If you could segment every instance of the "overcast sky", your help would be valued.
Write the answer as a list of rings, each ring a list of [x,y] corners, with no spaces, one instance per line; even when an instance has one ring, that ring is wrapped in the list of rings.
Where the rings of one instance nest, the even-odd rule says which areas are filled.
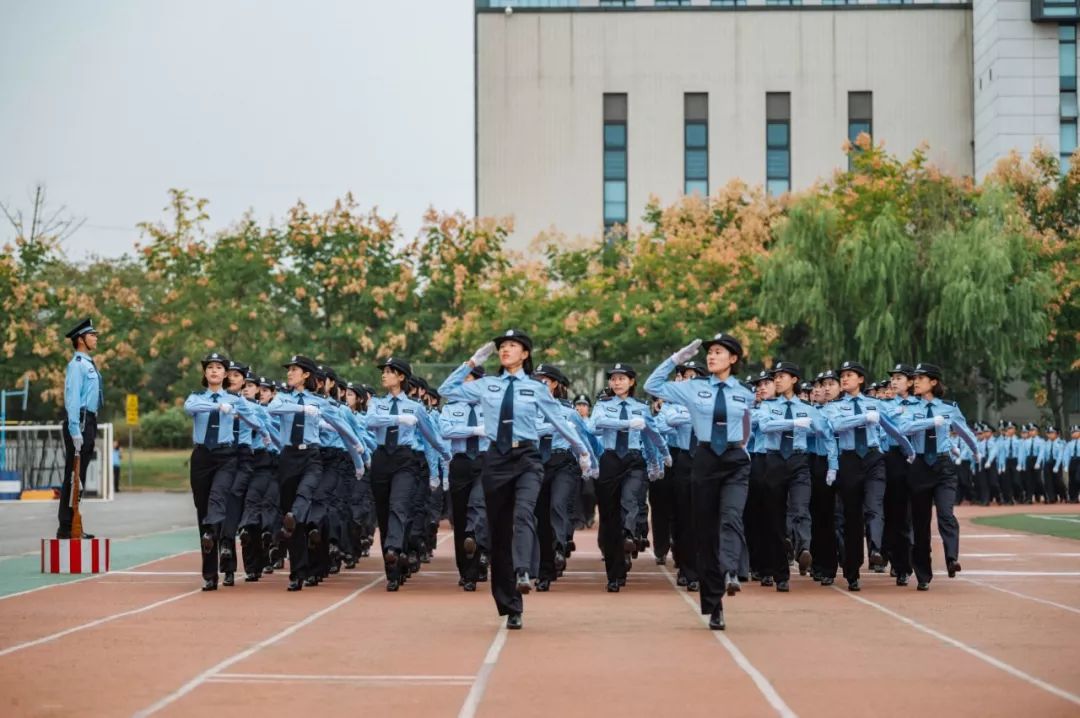
[[[87,223],[65,246],[69,256],[79,259],[91,253],[114,256],[131,251],[139,237],[135,223],[162,218],[169,187],[184,188],[210,201],[211,228],[226,226],[251,208],[259,220],[282,217],[298,198],[320,210],[350,189],[365,208],[376,204],[386,215],[397,215],[409,236],[415,232],[425,207],[471,212],[473,205],[473,0],[182,0],[0,0],[0,202],[26,208],[35,182],[45,182],[53,205],[65,204]],[[0,242],[10,241],[14,232],[0,225]]]

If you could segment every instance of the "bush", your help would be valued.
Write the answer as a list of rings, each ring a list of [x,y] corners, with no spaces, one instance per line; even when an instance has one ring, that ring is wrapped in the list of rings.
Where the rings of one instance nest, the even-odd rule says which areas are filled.
[[[185,448],[190,446],[192,426],[191,420],[180,407],[171,407],[164,410],[157,410],[149,412],[140,418],[138,437],[139,446],[143,448]]]

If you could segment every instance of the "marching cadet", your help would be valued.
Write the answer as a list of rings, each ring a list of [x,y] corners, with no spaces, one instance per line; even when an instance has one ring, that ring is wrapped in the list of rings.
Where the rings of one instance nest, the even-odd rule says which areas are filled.
[[[185,412],[193,418],[193,450],[190,461],[190,482],[199,528],[202,558],[203,591],[212,591],[218,588],[219,546],[223,563],[231,559],[229,546],[221,541],[223,529],[227,516],[229,496],[237,465],[237,452],[234,433],[236,397],[224,389],[228,359],[215,351],[202,359],[204,391],[190,394],[184,404]]]
[[[886,435],[881,437],[885,456],[885,472],[886,482],[883,507],[882,555],[889,564],[898,586],[906,586],[911,572],[911,525],[908,474],[910,466],[900,448]],[[889,373],[893,398],[880,401],[883,413],[895,424],[901,411],[918,403],[918,399],[912,396],[914,385],[914,366],[898,362]]]
[[[1066,444],[1055,467],[1055,472],[1065,468],[1068,475],[1068,490],[1067,495],[1069,503],[1080,503],[1080,425],[1073,425],[1070,429],[1071,438]]]
[[[372,397],[368,406],[367,427],[374,432],[378,445],[371,462],[371,482],[387,581],[387,591],[397,591],[408,568],[407,543],[412,499],[417,483],[423,480],[421,465],[421,435],[433,445],[439,444],[424,406],[406,396],[407,386],[412,374],[410,363],[398,357],[389,357],[377,365],[382,371],[382,386],[388,393],[383,397]]]
[[[953,445],[947,429],[953,428],[975,455],[976,463],[980,459],[975,439],[959,409],[954,405],[943,402],[944,389],[942,370],[934,364],[920,363],[915,366],[915,393],[920,403],[902,412],[898,418],[902,431],[913,439],[916,455],[909,474],[914,539],[912,556],[918,591],[927,591],[932,578],[930,529],[931,509],[936,508],[938,529],[944,548],[948,575],[951,579],[962,569],[959,560],[959,525],[953,512],[956,496],[957,476],[951,453]]]
[[[625,582],[632,558],[640,548],[640,522],[639,518],[641,493],[646,489],[647,453],[646,439],[662,444],[663,440],[653,427],[649,406],[634,398],[637,372],[628,364],[616,363],[607,373],[612,396],[594,406],[589,428],[600,440],[604,450],[599,459],[599,475],[596,480],[597,500],[600,515],[599,538],[605,562],[608,592],[618,592]]]
[[[757,412],[762,442],[766,449],[766,466],[763,484],[762,559],[764,571],[775,579],[777,592],[789,592],[790,571],[785,544],[789,535],[794,535],[793,548],[801,573],[805,574],[814,561],[810,550],[811,524],[809,509],[811,489],[810,468],[807,452],[807,437],[812,433],[825,444],[827,452],[827,480],[833,480],[838,467],[835,437],[828,423],[818,410],[796,397],[794,393],[802,374],[801,368],[792,362],[780,361],[772,368],[777,397],[764,402]],[[789,528],[789,514],[793,519]]]
[[[238,529],[244,564],[246,582],[258,581],[266,564],[265,548],[269,548],[269,541],[264,542],[262,538],[262,505],[266,499],[272,462],[270,448],[278,450],[273,433],[274,427],[266,410],[256,399],[260,390],[260,378],[255,376],[248,369],[245,374],[240,400],[237,404],[237,415],[245,420],[237,422],[238,472],[233,487],[232,500],[240,506],[240,516],[234,520]],[[245,473],[238,466],[245,463],[249,465]],[[250,451],[250,455],[246,455],[245,446]],[[235,510],[232,504],[228,508]]]
[[[266,552],[266,565],[263,569],[263,574],[272,574],[275,570],[283,567],[284,550],[280,542],[280,532],[282,525],[282,514],[280,506],[280,487],[278,483],[278,458],[282,448],[280,438],[281,432],[279,416],[271,415],[267,412],[271,429],[272,443],[268,450],[269,454],[262,469],[269,473],[264,498],[261,504],[261,534],[262,544]],[[259,403],[265,410],[282,388],[277,381],[261,376],[260,383]],[[256,471],[261,470],[257,462]]]
[[[373,435],[367,428],[365,413],[370,394],[364,385],[353,382],[345,382],[344,402],[349,411],[344,412],[348,420],[352,423],[354,431],[363,441],[367,450],[363,454],[365,465],[368,470],[360,480],[351,484],[348,501],[350,509],[350,518],[349,529],[353,553],[345,556],[344,562],[345,568],[351,569],[356,566],[357,558],[368,556],[374,533],[374,510],[370,479],[371,455],[378,446]]]
[[[594,524],[596,511],[595,478],[585,475],[580,486],[580,494],[576,508],[578,515],[575,525],[591,529]],[[587,394],[579,394],[574,401],[574,408],[582,419],[587,422],[591,418],[592,408],[592,403]],[[574,549],[573,544],[573,532],[571,532],[567,548],[567,559]]]
[[[811,552],[814,559],[811,572],[815,580],[828,587],[834,584],[838,566],[838,556],[837,507],[835,482],[828,482],[827,464],[828,448],[826,442],[814,440],[815,457],[811,473]],[[834,371],[827,370],[815,376],[816,407],[825,414],[825,408],[839,397],[840,385]]]
[[[771,587],[775,585],[775,579],[768,571],[763,559],[764,527],[765,510],[764,506],[766,457],[766,442],[760,432],[759,421],[760,415],[758,410],[763,402],[772,400],[776,394],[772,371],[767,369],[747,378],[747,383],[754,391],[755,401],[751,424],[751,433],[747,445],[751,463],[747,498],[743,515],[745,550],[739,575],[760,581],[762,587]]]
[[[867,374],[863,365],[855,361],[845,361],[838,370],[843,398],[825,407],[825,414],[837,436],[840,453],[839,470],[834,478],[843,508],[844,532],[844,575],[850,591],[861,591],[859,576],[864,554],[864,533],[869,547],[869,561],[871,568],[885,564],[881,549],[883,526],[883,502],[885,486],[885,463],[880,448],[882,431],[891,436],[909,459],[914,456],[911,444],[888,418],[882,416],[883,407],[874,399],[860,393]]]
[[[698,561],[697,565],[701,586],[699,594],[701,613],[710,616],[709,627],[714,630],[725,630],[722,595],[734,596],[741,588],[737,573],[745,544],[742,522],[749,478],[750,462],[745,447],[750,431],[753,395],[743,387],[732,373],[743,354],[741,343],[731,335],[720,333],[705,343],[695,340],[656,367],[644,385],[646,391],[667,401],[686,406],[691,414],[699,446],[694,458],[692,477],[692,496]],[[681,382],[666,381],[677,366],[692,358],[703,345],[707,353],[706,362],[710,377]]]
[[[93,534],[71,535],[74,513],[70,505],[75,457],[80,457],[79,479],[80,490],[85,492],[87,471],[94,453],[97,430],[97,418],[103,403],[103,392],[101,376],[91,356],[98,344],[98,332],[93,326],[91,318],[86,318],[64,335],[72,343],[74,354],[66,369],[64,391],[65,420],[63,424],[63,439],[65,451],[65,465],[58,509],[58,526],[56,537],[61,539],[80,538],[93,538]]]
[[[1066,488],[1059,469],[1060,458],[1065,445],[1064,440],[1060,438],[1058,430],[1055,426],[1049,425],[1046,430],[1046,436],[1042,450],[1036,462],[1036,471],[1041,469],[1043,473],[1042,479],[1045,489],[1046,503],[1053,503],[1064,502],[1066,497]]]
[[[1009,421],[1004,424],[1004,432],[1000,434],[994,450],[994,454],[1001,493],[1003,497],[1005,505],[1013,505],[1018,500],[1022,502],[1023,490],[1023,481],[1019,466],[1019,461],[1022,441],[1016,434],[1017,427],[1014,422]]]
[[[537,445],[537,412],[543,414],[557,431],[571,444],[583,471],[589,470],[589,455],[586,447],[561,419],[561,409],[544,385],[531,379],[533,342],[529,336],[518,330],[510,329],[477,350],[471,358],[448,376],[438,391],[449,400],[483,404],[484,426],[491,446],[485,454],[482,476],[490,535],[491,590],[500,616],[507,616],[507,629],[522,629],[523,596],[532,590],[530,573],[536,573],[537,543],[535,507],[544,472]],[[465,382],[465,377],[497,350],[501,367],[499,374]]]

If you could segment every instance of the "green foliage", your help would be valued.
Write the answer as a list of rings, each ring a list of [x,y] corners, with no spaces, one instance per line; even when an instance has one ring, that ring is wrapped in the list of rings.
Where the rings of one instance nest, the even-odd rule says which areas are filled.
[[[167,448],[178,449],[191,445],[191,420],[181,408],[176,406],[165,409],[152,411],[141,416],[137,437],[139,446],[145,448]]]

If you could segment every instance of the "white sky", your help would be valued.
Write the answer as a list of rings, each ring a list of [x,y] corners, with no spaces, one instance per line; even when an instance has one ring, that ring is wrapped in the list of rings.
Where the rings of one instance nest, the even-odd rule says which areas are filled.
[[[416,233],[424,208],[473,211],[473,1],[459,0],[0,0],[0,201],[27,210],[34,183],[45,182],[52,207],[64,204],[87,224],[65,244],[70,258],[81,259],[92,253],[113,257],[132,250],[139,237],[136,222],[161,219],[170,186],[210,199],[211,229],[227,226],[250,208],[259,220],[281,219],[298,198],[320,210],[351,189],[362,207],[378,206],[385,215],[397,215],[408,237]],[[0,242],[10,241],[14,234],[6,223],[0,225]]]

